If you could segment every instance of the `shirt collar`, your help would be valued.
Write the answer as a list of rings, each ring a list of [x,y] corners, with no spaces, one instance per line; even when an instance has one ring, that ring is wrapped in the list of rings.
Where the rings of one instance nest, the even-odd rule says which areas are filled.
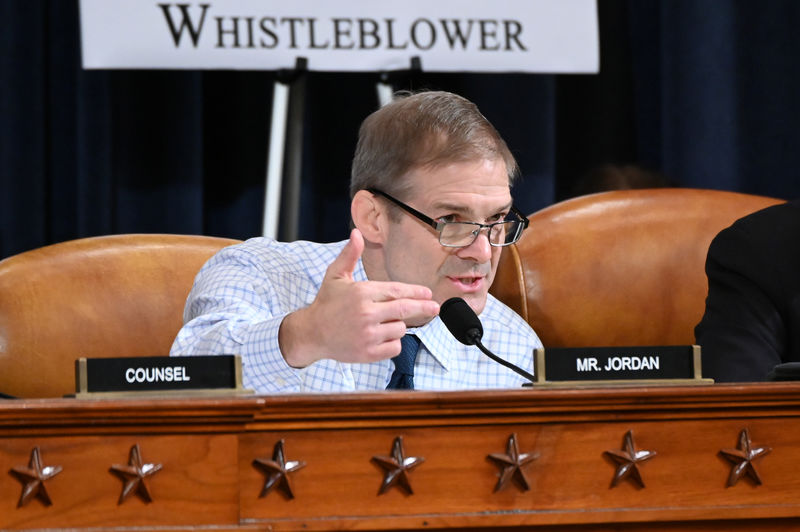
[[[409,329],[407,333],[416,334],[424,346],[447,372],[456,364],[456,358],[463,347],[452,335],[438,316],[423,326]]]

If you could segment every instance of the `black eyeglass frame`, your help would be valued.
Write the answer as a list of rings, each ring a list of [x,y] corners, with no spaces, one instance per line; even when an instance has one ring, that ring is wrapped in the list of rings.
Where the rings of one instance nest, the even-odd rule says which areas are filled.
[[[437,221],[401,201],[378,189],[368,187],[367,191],[375,195],[383,197],[431,227],[439,234],[439,240],[440,244],[446,247],[458,248],[471,246],[485,227],[489,229],[488,234],[491,234],[493,227],[515,220],[506,220],[485,224],[477,222],[445,222]],[[471,225],[476,226],[476,230],[472,231],[473,239],[467,244],[460,245],[446,244],[441,242],[441,234],[447,224]],[[493,247],[504,247],[512,244],[518,241],[522,234],[529,224],[528,218],[518,209],[512,205],[509,212],[514,214],[522,224],[522,228],[518,230],[515,239],[510,242],[493,243],[489,237],[489,244]]]

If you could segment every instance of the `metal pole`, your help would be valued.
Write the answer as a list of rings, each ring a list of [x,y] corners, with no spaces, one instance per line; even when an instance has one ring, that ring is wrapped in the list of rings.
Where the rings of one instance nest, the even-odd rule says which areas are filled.
[[[302,168],[306,76],[299,72],[290,89],[290,97],[286,135],[287,139],[285,153],[285,161],[283,175],[284,181],[279,238],[283,241],[291,242],[299,239],[299,220]]]
[[[289,90],[288,84],[277,79],[274,86],[269,146],[267,164],[262,234],[267,237],[278,238],[278,225],[283,174],[283,163],[285,144],[286,123],[288,110]]]
[[[295,69],[284,69],[278,72],[274,86],[266,180],[262,232],[263,236],[278,238],[282,193],[282,185],[285,177],[284,164],[291,86],[299,76],[307,71],[307,58],[297,57]],[[289,139],[292,144],[290,152],[290,164],[294,166],[292,178],[297,182],[290,183],[291,197],[299,197],[299,156],[302,152],[302,136],[295,133]],[[302,109],[304,94],[302,90],[298,93],[300,109]],[[293,198],[292,205],[296,215],[298,200]],[[295,104],[293,115],[297,115],[298,104]],[[303,120],[301,111],[299,120]]]

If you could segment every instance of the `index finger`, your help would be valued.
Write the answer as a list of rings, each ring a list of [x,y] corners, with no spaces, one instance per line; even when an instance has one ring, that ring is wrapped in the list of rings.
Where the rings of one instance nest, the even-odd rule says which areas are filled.
[[[388,301],[375,303],[373,316],[379,323],[384,324],[398,321],[402,321],[407,324],[420,321],[424,323],[435,317],[439,312],[439,304],[432,300],[408,299],[395,299]]]
[[[400,299],[407,299],[430,300],[433,296],[431,289],[425,286],[421,285],[389,281],[367,281],[369,292],[373,301],[378,302],[390,301]]]

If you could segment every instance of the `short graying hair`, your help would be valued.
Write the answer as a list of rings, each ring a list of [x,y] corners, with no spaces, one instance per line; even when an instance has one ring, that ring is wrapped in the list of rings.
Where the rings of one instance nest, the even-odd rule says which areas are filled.
[[[501,136],[471,101],[450,92],[428,91],[416,93],[401,93],[390,103],[368,116],[361,125],[351,173],[350,194],[352,198],[358,190],[374,188],[402,197],[410,186],[402,180],[408,172],[421,167],[435,167],[457,162],[503,159],[511,186],[518,173],[517,163]]]

